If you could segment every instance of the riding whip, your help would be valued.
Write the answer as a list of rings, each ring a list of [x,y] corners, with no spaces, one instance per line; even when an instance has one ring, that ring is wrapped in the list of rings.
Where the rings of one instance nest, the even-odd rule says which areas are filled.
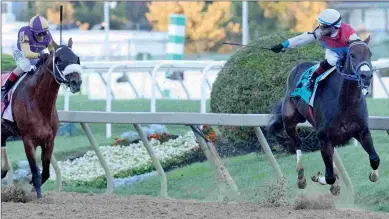
[[[255,46],[243,45],[244,44],[233,43],[223,42],[223,44],[232,45],[238,46],[249,47],[257,48],[261,49],[272,50],[269,48]]]
[[[61,5],[60,8],[60,46],[62,43],[62,27],[63,13],[63,5]]]

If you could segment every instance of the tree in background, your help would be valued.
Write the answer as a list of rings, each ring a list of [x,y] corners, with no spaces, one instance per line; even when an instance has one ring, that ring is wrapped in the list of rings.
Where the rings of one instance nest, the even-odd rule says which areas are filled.
[[[70,24],[74,23],[74,12],[73,5],[69,2],[53,2],[55,3],[51,3],[49,7],[46,9],[47,19],[50,23],[56,24],[60,24],[60,6],[63,5],[63,24]]]
[[[249,27],[250,39],[254,39],[271,34],[273,32],[278,31],[282,28],[278,24],[277,18],[271,18],[265,17],[264,10],[265,9],[261,8],[257,2],[248,2],[248,15]],[[231,6],[232,21],[241,24],[242,22],[242,2],[238,2],[234,1]],[[242,37],[241,33],[239,33],[238,43]]]
[[[34,16],[38,14],[46,17],[46,18],[50,23],[55,24],[59,24],[60,22],[60,5],[64,5],[63,16],[63,24],[70,24],[74,22],[73,15],[74,17],[74,11],[72,3],[68,2],[45,2],[39,1],[41,2],[29,2],[28,5],[28,14],[29,16],[28,21]]]
[[[265,16],[269,18],[277,18],[279,22],[280,26],[291,30],[297,32],[302,32],[309,31],[313,29],[317,26],[317,17],[321,11],[327,8],[327,3],[325,2],[270,2],[262,2],[258,2],[260,7],[264,9]]]
[[[75,2],[75,20],[82,22],[89,24],[89,29],[95,28],[93,27],[98,24],[103,24],[104,18],[104,2]],[[115,30],[122,29],[128,21],[126,17],[126,10],[125,6],[126,2],[117,2],[116,8],[110,8],[110,29]]]
[[[147,6],[147,2],[126,2],[126,9],[127,13],[126,15],[129,22],[128,23],[125,28],[125,29],[138,30],[151,30],[152,28],[145,16],[145,15],[149,10]]]
[[[30,18],[35,15],[38,14],[42,15],[46,17],[50,23],[55,24],[59,24],[59,13],[60,5],[64,5],[63,18],[63,24],[72,24],[73,26],[77,25],[82,29],[89,29],[93,28],[97,24],[101,24],[104,20],[104,2],[41,2],[28,2],[28,15]],[[118,1],[116,7],[112,9],[110,7],[110,29],[116,30],[119,29],[123,29],[129,21],[128,17],[130,17],[128,12],[126,11],[127,5],[133,2],[128,2]],[[144,18],[144,12],[143,15]]]
[[[117,4],[115,8],[110,8],[110,29],[114,30],[127,29],[136,29],[131,27],[130,23],[132,22],[136,23],[141,21],[143,16],[143,24],[145,27],[144,21],[146,21],[145,16],[146,11],[148,10],[144,2],[134,2],[116,1]],[[75,16],[75,20],[89,24],[89,29],[93,28],[97,24],[101,24],[104,20],[104,2],[74,2]]]
[[[240,30],[240,24],[231,21],[232,16],[230,10],[231,2],[214,2],[210,3],[200,2],[152,2],[148,4],[149,12],[145,15],[155,31],[168,31],[169,15],[173,13],[186,15],[187,19],[186,26],[186,39],[185,52],[196,53],[220,50],[222,46],[221,42],[230,34],[238,33]]]

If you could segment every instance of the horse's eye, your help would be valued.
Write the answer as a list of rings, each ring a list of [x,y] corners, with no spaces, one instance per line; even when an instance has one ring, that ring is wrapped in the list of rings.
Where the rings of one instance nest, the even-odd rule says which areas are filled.
[[[352,53],[350,56],[351,58],[355,58],[355,57]]]

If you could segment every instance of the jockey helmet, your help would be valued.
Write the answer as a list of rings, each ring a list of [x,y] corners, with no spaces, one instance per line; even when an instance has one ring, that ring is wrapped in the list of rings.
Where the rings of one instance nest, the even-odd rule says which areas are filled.
[[[339,28],[341,24],[341,16],[339,12],[337,10],[333,9],[326,9],[320,13],[317,19],[320,26],[333,26]]]
[[[336,32],[339,27],[340,27],[341,23],[341,17],[340,13],[337,10],[333,9],[326,9],[320,13],[317,19],[319,24],[320,29],[322,29],[325,36],[326,35],[330,35]]]
[[[48,21],[43,16],[37,15],[33,17],[32,17],[29,23],[30,30],[35,34],[39,36],[43,36],[46,35],[49,27]]]

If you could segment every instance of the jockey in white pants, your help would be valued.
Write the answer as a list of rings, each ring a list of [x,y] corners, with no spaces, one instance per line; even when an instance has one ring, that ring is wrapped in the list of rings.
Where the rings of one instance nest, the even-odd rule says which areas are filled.
[[[294,48],[297,46],[316,41],[320,41],[322,45],[326,48],[325,56],[325,60],[321,62],[319,66],[311,76],[306,85],[311,92],[316,78],[327,70],[336,65],[339,60],[343,59],[347,52],[349,42],[355,40],[360,40],[355,31],[350,25],[341,22],[341,15],[337,10],[331,9],[326,9],[320,13],[317,19],[319,26],[312,31],[314,32],[306,32],[302,34],[284,41],[282,43],[272,47],[271,50],[277,53],[286,48]]]
[[[13,52],[13,56],[16,62],[17,67],[12,71],[7,79],[1,88],[1,100],[3,100],[7,93],[13,86],[16,82],[19,77],[25,72],[30,71],[40,58],[46,48],[50,51],[54,51],[54,47],[52,43],[52,39],[51,35],[49,31],[49,25],[47,20],[41,16],[37,15],[32,17],[30,21],[28,26],[24,26],[19,30],[18,35],[17,48],[15,48]]]

